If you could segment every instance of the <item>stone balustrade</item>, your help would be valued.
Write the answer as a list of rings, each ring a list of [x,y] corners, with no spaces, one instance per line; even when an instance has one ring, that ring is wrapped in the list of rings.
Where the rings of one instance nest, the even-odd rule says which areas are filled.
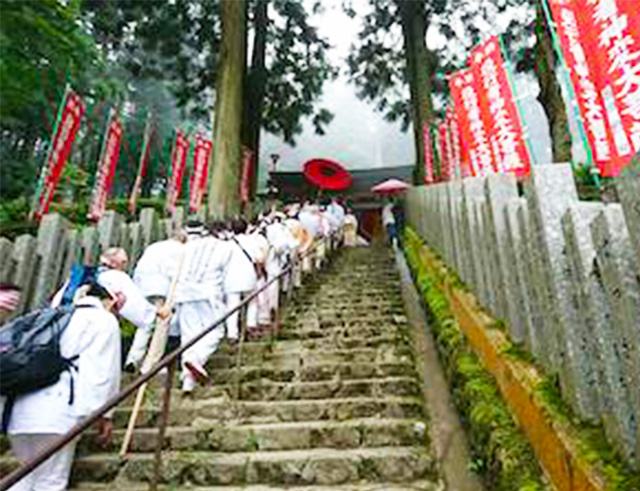
[[[568,164],[534,166],[530,177],[523,182],[520,190],[514,176],[494,175],[483,178],[478,177],[412,188],[407,194],[406,211],[408,222],[458,275],[493,317],[504,320],[512,340],[523,344],[549,374],[557,374],[564,398],[583,420],[603,423],[608,436],[627,459],[637,462],[640,456],[640,261],[640,157],[636,157],[616,182],[620,203],[583,202],[579,200],[572,171]]]

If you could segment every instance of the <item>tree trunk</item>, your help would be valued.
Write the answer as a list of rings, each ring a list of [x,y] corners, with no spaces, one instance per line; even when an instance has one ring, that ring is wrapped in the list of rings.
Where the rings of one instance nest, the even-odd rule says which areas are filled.
[[[406,62],[406,73],[410,91],[416,160],[414,172],[414,180],[418,185],[424,182],[424,166],[425,160],[422,130],[424,123],[430,123],[432,114],[431,97],[431,75],[432,69],[428,50],[425,43],[426,25],[422,2],[397,0],[400,13],[404,44],[404,50]]]
[[[214,151],[208,200],[209,210],[209,217],[222,218],[237,214],[240,208],[239,189],[239,179],[242,164],[241,137],[243,98],[243,89],[246,53],[246,0],[220,0],[222,30],[219,63],[217,71],[214,134]]]
[[[254,171],[251,184],[251,199],[255,196],[258,178],[260,147],[260,134],[263,117],[263,107],[266,88],[267,76],[265,61],[267,38],[267,29],[269,21],[268,14],[268,8],[269,0],[258,0],[254,6],[254,16],[253,20],[255,32],[251,64],[246,80],[245,93],[245,100],[242,131],[242,141],[244,145],[254,151]]]
[[[556,76],[555,70],[557,61],[548,24],[546,22],[541,1],[536,1],[536,36],[537,40],[535,51],[534,69],[540,85],[540,93],[538,98],[542,105],[549,121],[552,144],[552,157],[554,162],[569,162],[571,158],[571,138],[569,130],[566,108],[561,92],[561,88]]]

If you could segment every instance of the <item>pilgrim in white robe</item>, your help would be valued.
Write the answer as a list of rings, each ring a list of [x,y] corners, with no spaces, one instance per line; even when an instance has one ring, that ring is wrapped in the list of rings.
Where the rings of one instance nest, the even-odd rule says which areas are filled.
[[[106,310],[99,299],[87,296],[80,299],[75,303],[81,307],[75,312],[60,339],[60,348],[62,356],[70,358],[78,354],[73,373],[63,372],[58,382],[48,387],[17,397],[12,410],[8,428],[8,433],[12,448],[18,460],[25,462],[31,459],[43,448],[101,406],[119,391],[121,358],[120,333],[116,317]],[[76,444],[72,442],[62,449],[14,486],[11,491],[58,491],[66,489]],[[73,376],[73,398],[71,401],[71,378]]]
[[[224,281],[225,298],[227,311],[234,310],[241,302],[243,297],[255,290],[257,283],[257,276],[255,267],[259,254],[256,243],[250,234],[239,234],[233,236],[228,242],[231,249],[231,255]],[[236,311],[228,317],[226,322],[227,332],[227,337],[232,340],[237,340],[239,335],[239,311]],[[248,327],[255,327],[257,323],[257,299],[253,299],[247,306],[246,314]]]
[[[224,279],[232,253],[229,242],[212,237],[205,237],[188,241],[186,245],[184,262],[176,289],[176,312],[175,317],[179,326],[181,335],[181,344],[184,345],[200,334],[224,315],[225,308],[224,299]],[[182,390],[191,391],[197,382],[187,367],[188,363],[204,371],[204,365],[217,348],[224,335],[225,329],[223,324],[215,328],[182,354]]]

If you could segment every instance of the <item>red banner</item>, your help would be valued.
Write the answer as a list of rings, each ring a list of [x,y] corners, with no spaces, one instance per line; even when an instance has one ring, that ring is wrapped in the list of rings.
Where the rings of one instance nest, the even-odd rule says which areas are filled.
[[[503,173],[512,172],[519,177],[529,175],[531,164],[525,141],[520,119],[508,78],[501,51],[499,40],[496,36],[492,36],[472,50],[469,62],[475,78],[480,85],[479,95],[482,118],[488,131],[488,136],[494,157],[496,171]]]
[[[200,209],[207,183],[209,163],[212,147],[212,142],[199,135],[196,136],[193,158],[193,170],[191,175],[189,184],[190,192],[189,208],[190,212],[195,213]]]
[[[451,152],[451,156],[454,174],[458,178],[464,178],[472,176],[468,159],[463,159],[463,151],[460,132],[460,129],[455,111],[452,107],[450,107],[449,128],[449,145]]]
[[[116,167],[119,157],[123,128],[116,114],[112,112],[103,143],[103,148],[96,172],[96,176],[88,216],[90,220],[99,220],[103,214],[106,207],[106,201],[112,185]]]
[[[440,170],[441,180],[446,181],[450,180],[452,178],[451,163],[448,142],[448,121],[445,119],[438,127],[438,149],[440,157]]]
[[[425,184],[430,184],[434,182],[432,141],[431,138],[429,125],[426,121],[423,124],[422,138],[423,136],[423,146],[425,166],[424,175],[424,180]]]
[[[243,147],[243,164],[240,188],[240,198],[242,203],[248,203],[250,200],[251,183],[254,170],[254,153],[250,148]]]
[[[492,151],[489,145],[487,131],[481,115],[479,92],[473,72],[469,69],[464,69],[453,73],[449,80],[450,90],[460,131],[461,140],[464,146],[463,151],[467,156],[472,176],[484,176],[494,172]]]
[[[614,158],[604,170],[605,175],[616,176],[634,153],[640,150],[640,36],[637,1],[619,0],[574,0],[577,20],[580,30],[583,34],[582,38],[592,71],[597,78],[597,82],[607,115],[614,145],[619,158]]]
[[[130,196],[128,206],[130,214],[134,214],[136,210],[138,197],[139,197],[142,186],[142,181],[146,173],[146,171],[150,154],[150,144],[152,135],[150,118],[148,118],[145,127],[137,175]]]
[[[57,184],[71,151],[72,145],[80,126],[81,120],[85,112],[85,107],[80,97],[72,90],[67,90],[63,99],[60,117],[56,125],[48,156],[40,176],[40,187],[36,196],[33,217],[39,221],[43,215],[47,213]]]
[[[183,176],[190,144],[188,138],[180,130],[176,130],[176,138],[171,158],[171,174],[167,189],[167,199],[166,208],[168,212],[172,214],[175,212],[176,204],[181,192]]]

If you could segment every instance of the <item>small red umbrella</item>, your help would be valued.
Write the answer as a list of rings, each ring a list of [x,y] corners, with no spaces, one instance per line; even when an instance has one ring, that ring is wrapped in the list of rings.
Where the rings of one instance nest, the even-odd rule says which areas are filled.
[[[307,161],[304,165],[304,175],[307,180],[320,189],[336,191],[344,190],[350,187],[352,183],[352,176],[343,166],[336,162],[331,160],[318,158]]]
[[[372,187],[371,191],[382,194],[389,194],[404,191],[410,188],[410,185],[401,180],[395,179],[388,179]]]

